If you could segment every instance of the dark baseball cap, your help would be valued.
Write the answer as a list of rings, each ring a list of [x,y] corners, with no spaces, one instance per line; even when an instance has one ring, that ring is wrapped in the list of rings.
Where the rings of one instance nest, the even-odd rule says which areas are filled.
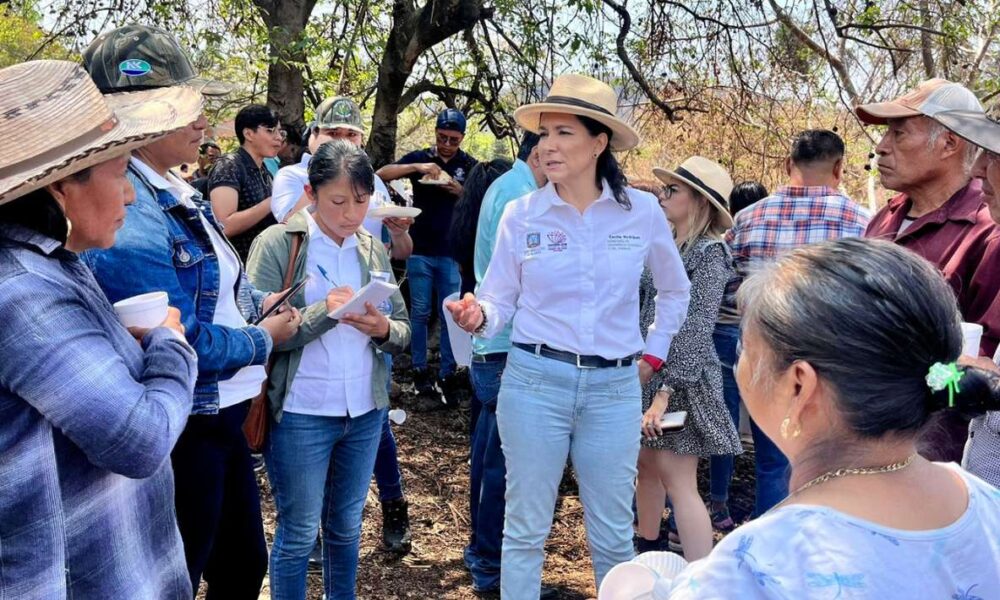
[[[231,85],[199,78],[190,60],[174,36],[162,29],[143,25],[126,25],[99,35],[83,53],[83,64],[102,93],[129,92],[182,85],[192,87],[207,96],[219,96],[227,94],[233,89]]]
[[[456,131],[464,135],[466,128],[466,119],[462,112],[453,108],[448,108],[441,112],[437,117],[436,128],[446,130]]]

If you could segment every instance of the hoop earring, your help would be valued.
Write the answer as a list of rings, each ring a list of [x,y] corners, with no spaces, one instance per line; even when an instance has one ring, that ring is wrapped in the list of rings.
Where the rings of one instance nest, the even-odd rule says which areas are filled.
[[[66,224],[66,237],[67,243],[72,232],[72,224],[71,220],[67,217],[65,218]]]
[[[788,429],[790,425],[790,417],[785,417],[781,423],[779,428],[780,434],[783,439],[788,439],[789,436]]]

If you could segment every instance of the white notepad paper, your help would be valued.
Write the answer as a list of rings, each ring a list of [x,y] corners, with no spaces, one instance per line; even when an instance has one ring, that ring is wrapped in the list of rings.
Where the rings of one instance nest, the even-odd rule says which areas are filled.
[[[399,289],[397,285],[379,280],[373,280],[358,290],[348,302],[336,309],[328,313],[328,317],[334,319],[340,319],[346,314],[355,314],[360,315],[366,312],[365,304],[370,303],[376,307],[381,303],[390,297],[393,293]]]

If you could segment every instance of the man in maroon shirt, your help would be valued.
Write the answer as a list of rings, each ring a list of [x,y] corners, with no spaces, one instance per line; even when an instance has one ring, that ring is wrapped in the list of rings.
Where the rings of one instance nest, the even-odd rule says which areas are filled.
[[[981,324],[984,329],[980,352],[992,356],[1000,339],[1000,235],[982,198],[981,183],[970,177],[977,148],[933,120],[934,115],[949,110],[984,111],[975,96],[962,85],[939,79],[933,79],[922,83],[914,90],[890,102],[857,106],[856,113],[863,122],[889,126],[876,148],[880,178],[884,187],[899,192],[871,219],[865,235],[890,240],[912,250],[936,265],[954,289],[964,320]],[[921,453],[930,458],[941,460],[960,460],[967,431],[967,422],[949,421],[928,428],[928,434],[921,441]]]

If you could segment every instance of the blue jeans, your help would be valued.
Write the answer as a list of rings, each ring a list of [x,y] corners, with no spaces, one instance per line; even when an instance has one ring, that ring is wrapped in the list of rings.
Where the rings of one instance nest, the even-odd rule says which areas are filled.
[[[752,517],[756,519],[788,495],[789,464],[787,459],[768,437],[751,421],[751,429],[754,441],[755,461],[755,506]],[[713,336],[716,350],[722,366],[724,399],[735,424],[739,426],[739,414],[740,397],[733,369],[736,359],[736,345],[740,334],[738,325],[717,324]],[[710,457],[710,496],[713,501],[726,503],[733,470],[734,458],[731,454]]]
[[[382,432],[377,452],[374,468],[374,475],[378,490],[380,502],[403,498],[402,478],[398,463],[397,448],[390,422],[387,417],[382,426]],[[387,382],[387,390],[391,395],[392,355],[383,353],[389,375]]]
[[[502,552],[501,597],[521,600],[539,597],[545,542],[550,531],[560,482],[568,456],[573,464],[583,508],[588,542],[592,555],[597,588],[612,566],[633,559],[631,508],[640,442],[641,392],[636,365],[617,368],[584,369],[515,348],[510,351],[498,399],[497,418],[507,469],[506,511]]]
[[[740,336],[739,325],[729,324],[717,324],[713,334],[714,345],[721,363],[723,387],[723,395],[726,407],[729,411],[734,424],[738,430],[740,422],[740,394],[736,383],[733,369],[736,353],[736,346]],[[710,460],[710,497],[713,502],[727,503],[734,465],[734,455],[713,455]]]
[[[276,600],[304,600],[306,592],[306,572],[309,554],[315,543],[318,524],[322,519],[324,590],[328,600],[354,599],[362,515],[386,410],[372,410],[356,418],[314,416],[285,412],[280,423],[274,423],[265,452],[268,475],[274,487],[278,516],[278,522],[270,559],[270,594]]]
[[[427,367],[427,354],[428,324],[432,309],[436,306],[441,320],[440,349],[441,360],[439,374],[442,378],[453,373],[456,369],[456,362],[452,352],[443,310],[441,305],[445,297],[460,290],[460,278],[457,265],[451,257],[437,256],[411,256],[407,261],[407,273],[410,293],[411,351],[413,369],[423,369]],[[436,291],[437,299],[433,298]]]
[[[472,362],[470,370],[476,398],[481,405],[471,442],[470,505],[471,527],[470,541],[464,552],[465,563],[472,576],[474,590],[480,591],[492,589],[499,585],[500,577],[505,501],[504,496],[506,471],[497,422],[497,400],[501,385],[501,379],[506,363],[506,354],[491,354],[486,362]]]

